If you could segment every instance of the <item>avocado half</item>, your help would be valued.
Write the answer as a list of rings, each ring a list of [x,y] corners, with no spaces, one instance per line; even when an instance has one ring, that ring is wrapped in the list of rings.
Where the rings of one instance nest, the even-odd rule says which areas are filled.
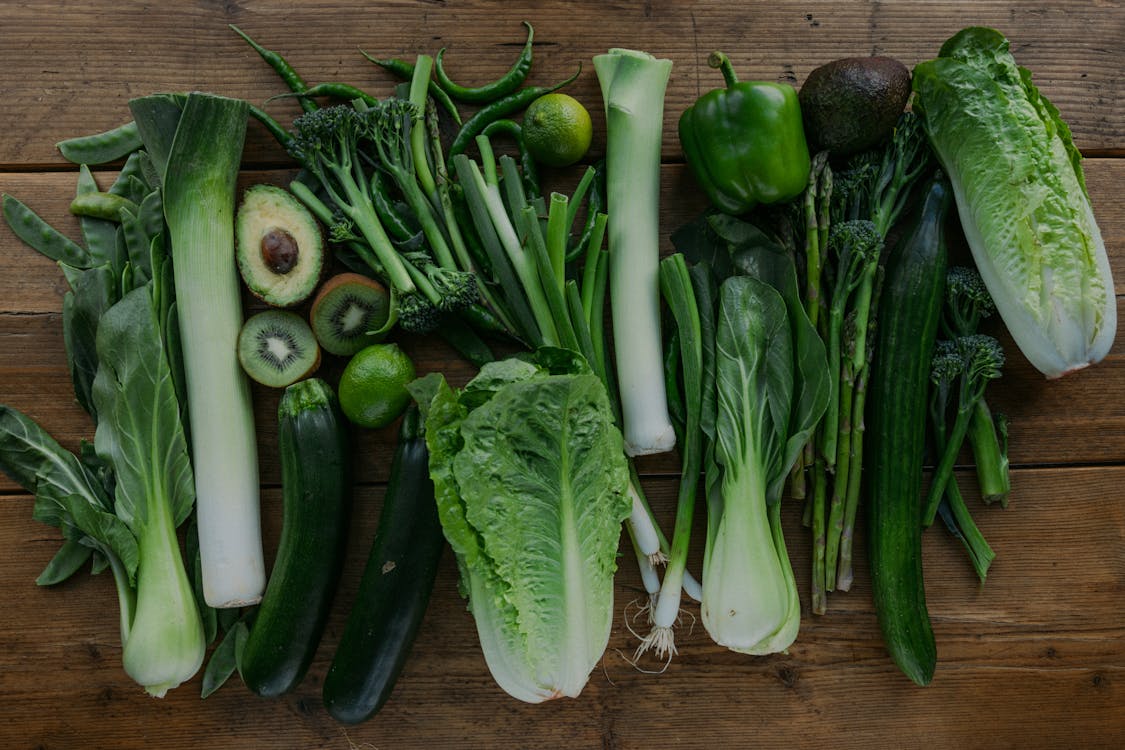
[[[294,306],[309,298],[318,285],[325,267],[325,245],[322,230],[308,209],[286,190],[273,185],[259,184],[246,189],[236,216],[235,228],[238,267],[243,280],[250,292],[271,306],[286,308]]]

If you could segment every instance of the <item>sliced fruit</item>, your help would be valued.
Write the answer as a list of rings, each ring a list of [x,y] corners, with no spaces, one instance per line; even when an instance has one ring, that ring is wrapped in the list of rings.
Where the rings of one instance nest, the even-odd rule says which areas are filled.
[[[317,294],[310,311],[310,321],[317,340],[325,351],[340,356],[352,356],[366,346],[377,342],[378,338],[368,333],[383,328],[388,318],[391,300],[386,289],[378,282],[361,274],[348,272],[334,276],[325,283]]]
[[[252,294],[274,307],[291,307],[304,301],[312,294],[320,280],[324,267],[325,249],[322,231],[312,214],[288,191],[272,185],[260,184],[246,189],[236,217],[236,236],[238,267],[244,282]]]
[[[238,356],[243,368],[249,377],[266,386],[282,388],[311,375],[319,367],[321,356],[319,347],[311,329],[304,319],[295,313],[281,310],[269,310],[250,316],[241,330],[238,341]]]

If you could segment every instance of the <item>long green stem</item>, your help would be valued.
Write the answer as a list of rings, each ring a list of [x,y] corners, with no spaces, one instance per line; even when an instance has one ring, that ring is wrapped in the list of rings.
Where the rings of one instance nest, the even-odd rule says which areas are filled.
[[[929,527],[935,519],[941,499],[944,494],[946,484],[952,476],[952,472],[970,423],[972,409],[958,409],[953,425],[948,434],[940,459],[934,472],[932,482],[927,496],[922,518],[923,526]]]
[[[986,580],[988,570],[995,557],[994,552],[975,523],[964,501],[955,477],[951,477],[945,486],[945,497],[939,509],[947,528],[964,544],[973,568],[982,583]]]
[[[1000,438],[1006,435],[1006,426],[1002,419],[995,419],[985,399],[981,398],[974,407],[968,434],[968,439],[972,448],[981,495],[985,503],[999,502],[1006,508],[1010,490],[1009,462],[1006,449]]]

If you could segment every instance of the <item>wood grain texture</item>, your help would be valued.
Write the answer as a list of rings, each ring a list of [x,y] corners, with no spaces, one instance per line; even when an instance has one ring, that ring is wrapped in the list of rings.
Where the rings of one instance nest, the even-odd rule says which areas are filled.
[[[285,90],[269,68],[226,25],[234,22],[261,43],[284,54],[309,81],[343,80],[387,94],[394,82],[357,52],[410,58],[446,47],[450,74],[467,85],[489,80],[507,69],[523,41],[520,19],[535,23],[537,45],[531,83],[543,84],[560,80],[583,64],[583,75],[568,91],[589,104],[598,128],[603,124],[591,57],[617,45],[652,51],[675,62],[666,100],[665,153],[679,154],[674,126],[679,113],[701,92],[720,85],[720,77],[705,66],[708,52],[719,47],[730,55],[744,79],[783,80],[799,85],[813,67],[838,57],[873,54],[895,55],[908,65],[936,56],[942,42],[966,24],[998,27],[1011,39],[1018,61],[1035,72],[1037,82],[1072,125],[1080,148],[1099,151],[1122,148],[1117,136],[1125,129],[1125,107],[1119,68],[1125,53],[1125,17],[1117,0],[1097,2],[875,2],[864,0],[797,2],[790,0],[734,6],[707,0],[648,0],[644,2],[485,2],[481,0],[454,3],[395,0],[370,7],[322,0],[298,3],[248,2],[168,4],[57,1],[6,5],[0,32],[0,68],[5,74],[6,105],[0,113],[0,163],[12,165],[62,164],[53,144],[60,139],[111,128],[128,119],[127,99],[155,91],[199,88],[260,102]],[[248,161],[277,160],[280,151],[257,126],[251,132]],[[294,102],[277,102],[268,107],[283,122],[299,111]]]
[[[861,528],[854,590],[830,595],[828,616],[808,615],[810,539],[795,504],[785,508],[786,537],[805,611],[800,636],[788,654],[752,659],[715,647],[686,606],[678,658],[661,673],[657,663],[630,664],[641,584],[624,540],[610,647],[580,698],[530,707],[508,697],[492,682],[457,587],[455,562],[446,552],[422,632],[390,702],[377,718],[359,727],[340,727],[321,708],[320,690],[373,536],[393,448],[394,429],[357,432],[358,484],[346,566],[323,644],[304,684],[282,700],[258,700],[235,680],[206,701],[198,700],[199,676],[161,701],[149,699],[122,671],[112,579],[82,574],[52,590],[37,588],[33,580],[60,544],[57,531],[31,520],[31,500],[5,476],[0,485],[0,747],[109,750],[140,748],[647,748],[651,747],[938,748],[1125,748],[1125,490],[1125,345],[1119,342],[1104,363],[1057,382],[1046,382],[1018,356],[1005,336],[1012,362],[989,400],[1012,420],[1013,496],[1008,510],[981,506],[970,472],[957,473],[977,522],[997,553],[987,585],[979,586],[957,542],[937,526],[925,533],[925,583],[940,656],[934,683],[915,689],[888,661],[872,608]],[[152,3],[49,0],[0,4],[0,193],[13,193],[74,237],[78,224],[65,212],[76,174],[53,147],[59,139],[113,127],[128,119],[128,98],[158,91],[199,89],[248,98],[286,122],[299,110],[292,100],[265,101],[283,87],[266,65],[226,26],[232,22],[287,57],[312,82],[343,79],[384,95],[394,83],[358,53],[407,57],[445,47],[448,70],[459,83],[480,83],[505,71],[523,42],[521,19],[535,23],[535,62],[530,82],[544,85],[584,68],[568,92],[585,102],[596,122],[592,159],[603,153],[603,118],[591,57],[614,45],[644,49],[675,61],[665,105],[662,252],[671,252],[669,233],[704,207],[681,156],[674,128],[680,111],[719,79],[704,63],[711,48],[728,52],[743,78],[802,82],[812,68],[839,56],[888,53],[911,65],[934,55],[942,41],[964,25],[983,24],[1002,29],[1042,90],[1061,109],[1084,153],[1090,190],[1116,278],[1120,316],[1125,310],[1125,98],[1119,70],[1125,55],[1125,11],[1120,0],[998,2],[826,0],[734,4],[705,0],[518,2],[391,0],[373,4],[337,0]],[[88,419],[75,403],[65,361],[59,312],[65,285],[57,267],[25,248],[0,221],[0,401],[24,409],[70,448],[91,437]],[[254,389],[262,461],[263,519],[267,555],[272,559],[281,524],[276,451],[276,392]],[[292,164],[258,125],[251,124],[241,183],[286,183]],[[641,460],[645,490],[666,530],[674,517],[676,455]],[[403,340],[421,372],[440,370],[462,383],[472,371],[437,339]],[[328,359],[320,372],[334,382],[343,363]],[[573,184],[574,171],[550,174],[559,185]],[[698,572],[702,550],[696,544],[690,565]],[[113,168],[97,173],[107,185]]]

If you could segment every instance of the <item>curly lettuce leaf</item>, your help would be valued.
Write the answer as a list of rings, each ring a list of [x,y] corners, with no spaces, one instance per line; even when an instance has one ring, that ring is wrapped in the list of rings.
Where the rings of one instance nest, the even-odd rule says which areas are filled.
[[[613,581],[621,522],[629,514],[628,470],[604,385],[593,373],[555,374],[526,360],[510,360],[483,368],[478,378],[459,393],[434,376],[414,384],[415,397],[426,403],[426,432],[431,474],[444,532],[458,559],[463,594],[467,595],[489,669],[502,689],[527,703],[579,694],[608,643],[613,611]],[[554,370],[560,360],[552,355],[543,365]]]
[[[967,28],[945,42],[938,58],[920,64],[914,69],[915,109],[922,113],[925,130],[951,182],[965,234],[981,274],[1012,337],[1029,361],[1048,377],[1057,377],[1103,359],[1112,344],[1116,329],[1116,303],[1107,255],[1085,188],[1080,155],[1058,111],[1032,84],[1030,73],[1017,65],[1002,34],[987,28]]]

